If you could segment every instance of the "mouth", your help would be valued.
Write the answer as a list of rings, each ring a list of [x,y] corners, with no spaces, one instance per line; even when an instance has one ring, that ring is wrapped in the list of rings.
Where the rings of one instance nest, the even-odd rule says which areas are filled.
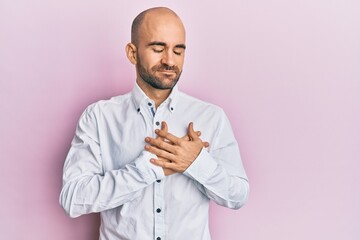
[[[168,76],[172,75],[176,75],[176,72],[172,70],[158,70],[158,72],[164,75],[170,75]]]
[[[166,72],[175,73],[175,71],[173,70],[162,69],[158,69],[157,71],[162,72]]]

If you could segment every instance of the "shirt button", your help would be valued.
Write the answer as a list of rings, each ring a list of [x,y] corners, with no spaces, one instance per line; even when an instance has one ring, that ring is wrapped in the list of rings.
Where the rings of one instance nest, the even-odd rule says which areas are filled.
[[[172,108],[171,106],[171,110],[174,110],[173,106]]]
[[[160,180],[155,180],[159,183],[162,181]]]
[[[161,240],[161,237],[157,237],[156,240]]]
[[[137,112],[140,112],[140,108],[139,109],[138,107]]]
[[[161,209],[159,208],[155,211],[158,213],[162,212],[161,211]]]
[[[158,122],[157,120],[156,125],[159,126],[160,124],[159,120]]]
[[[151,104],[149,101],[148,106],[152,106],[152,102]]]

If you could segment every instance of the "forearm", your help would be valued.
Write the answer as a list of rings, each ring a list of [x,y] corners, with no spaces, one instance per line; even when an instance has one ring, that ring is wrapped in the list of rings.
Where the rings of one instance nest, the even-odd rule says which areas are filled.
[[[204,149],[203,149],[197,159],[189,167],[184,173],[187,176],[193,179],[200,191],[218,204],[230,208],[237,209],[244,205],[248,198],[249,192],[249,186],[247,178],[244,171],[230,171],[220,164]],[[234,161],[237,161],[236,156]],[[242,166],[238,167],[242,169]]]
[[[118,170],[113,170],[102,173],[97,173],[94,171],[80,172],[76,172],[78,168],[76,164],[64,170],[64,176],[69,176],[64,178],[64,182],[60,197],[60,203],[69,216],[74,217],[89,213],[98,212],[114,208],[134,199],[141,194],[142,190],[150,185],[156,180],[164,177],[163,170],[160,168],[152,165],[149,161],[150,157],[148,153],[142,155],[132,163],[126,165],[122,168]]]

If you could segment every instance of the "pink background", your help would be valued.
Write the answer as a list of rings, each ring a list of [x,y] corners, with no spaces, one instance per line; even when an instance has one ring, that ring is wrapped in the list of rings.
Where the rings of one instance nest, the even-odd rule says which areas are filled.
[[[98,215],[94,214],[74,219],[68,218],[58,204],[63,163],[79,117],[86,106],[93,102],[129,91],[134,84],[135,69],[125,58],[124,47],[130,36],[130,24],[135,15],[147,7],[162,5],[171,7],[183,18],[188,33],[186,65],[180,84],[182,90],[202,99],[218,104],[225,109],[231,121],[241,149],[243,161],[250,179],[251,191],[249,202],[238,211],[222,208],[213,204],[211,208],[211,231],[214,240],[261,240],[265,239],[288,240],[318,239],[335,240],[360,240],[360,2],[356,0],[292,0],[210,1],[154,1],[38,0],[1,0],[0,5],[0,177],[0,239],[75,240],[97,240]]]

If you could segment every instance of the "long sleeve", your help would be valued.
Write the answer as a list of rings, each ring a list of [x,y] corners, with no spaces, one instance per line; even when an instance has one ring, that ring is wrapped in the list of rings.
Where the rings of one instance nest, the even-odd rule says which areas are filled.
[[[229,208],[238,209],[247,201],[249,193],[249,183],[241,159],[237,142],[234,136],[229,122],[224,112],[222,110],[222,116],[217,131],[212,148],[209,152],[204,148],[195,160],[184,173],[187,176],[193,179],[199,190],[209,198],[213,200],[218,204]]]
[[[63,176],[63,185],[59,201],[62,206],[69,216],[76,217],[86,213],[99,212],[119,206],[138,197],[142,192],[141,190],[152,184],[155,180],[164,178],[164,174],[162,169],[150,163],[149,159],[155,156],[145,151],[141,152],[137,158],[125,165],[120,169],[108,171],[104,171],[98,131],[99,131],[95,116],[90,106],[83,114],[79,121],[73,141],[64,165]]]

